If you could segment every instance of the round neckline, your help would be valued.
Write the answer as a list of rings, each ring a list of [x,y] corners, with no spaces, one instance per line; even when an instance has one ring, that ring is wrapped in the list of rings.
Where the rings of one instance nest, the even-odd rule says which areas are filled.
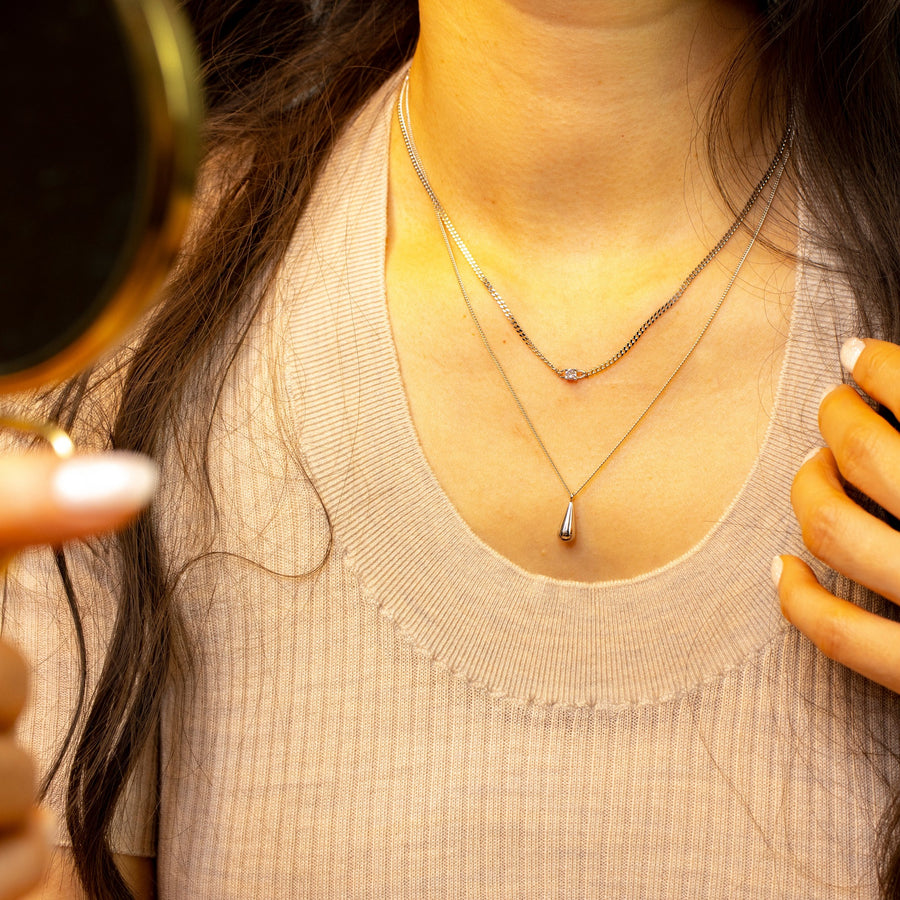
[[[374,98],[343,137],[317,187],[311,215],[301,224],[282,285],[289,312],[286,385],[300,431],[301,454],[332,521],[336,550],[361,590],[416,648],[463,679],[522,702],[582,707],[657,702],[683,693],[746,662],[786,629],[767,574],[772,555],[802,549],[789,502],[790,483],[799,460],[817,440],[816,419],[804,397],[817,397],[815,384],[834,374],[825,358],[810,367],[796,335],[822,326],[796,298],[809,292],[809,270],[799,267],[790,327],[770,422],[758,456],[743,485],[717,523],[688,552],[654,570],[626,579],[598,582],[565,581],[527,571],[494,550],[473,532],[443,491],[424,454],[411,417],[390,326],[386,300],[385,255],[389,134],[400,73]]]

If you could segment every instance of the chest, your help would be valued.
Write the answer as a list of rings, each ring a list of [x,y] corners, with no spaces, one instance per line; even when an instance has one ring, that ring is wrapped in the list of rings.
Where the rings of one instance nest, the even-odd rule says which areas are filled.
[[[559,578],[589,581],[635,576],[681,556],[705,536],[739,493],[759,454],[772,414],[788,326],[791,295],[789,280],[782,280],[778,291],[767,291],[749,282],[736,284],[707,330],[703,331],[718,300],[721,281],[710,277],[699,292],[653,325],[621,361],[598,375],[572,384],[560,379],[531,352],[491,301],[479,295],[477,282],[468,292],[484,336],[480,334],[453,280],[439,278],[434,289],[409,276],[417,268],[388,256],[387,279],[390,318],[409,408],[422,449],[437,479],[462,518],[479,538],[526,570]],[[569,351],[572,365],[583,369],[601,362],[633,333],[634,316],[579,316],[573,313],[554,322],[552,316],[537,317],[535,333]],[[563,543],[557,535],[574,492],[575,540]]]

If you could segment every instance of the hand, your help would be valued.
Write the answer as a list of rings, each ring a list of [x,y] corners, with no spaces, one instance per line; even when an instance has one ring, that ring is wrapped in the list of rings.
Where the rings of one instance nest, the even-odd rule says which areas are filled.
[[[0,896],[3,900],[20,896],[38,882],[48,855],[48,826],[52,824],[38,809],[34,808],[34,771],[30,758],[15,742],[12,732],[13,726],[25,702],[27,690],[27,672],[25,663],[12,647],[5,643],[0,643]]]
[[[30,544],[57,543],[121,526],[149,501],[156,484],[156,469],[149,460],[125,452],[71,458],[63,461],[50,454],[0,457],[0,560],[8,560],[14,552]],[[27,691],[27,668],[18,653],[6,643],[0,642],[0,900],[21,896],[39,883],[48,855],[48,815],[34,806],[35,778],[31,759],[14,740],[13,727],[25,703]]]
[[[790,495],[806,547],[828,566],[900,605],[900,533],[866,511],[848,497],[844,485],[850,483],[894,516],[900,518],[900,433],[866,404],[852,386],[838,385],[820,401],[819,428],[828,446],[810,455],[799,468]],[[819,585],[811,569],[797,557],[785,555],[773,561],[773,577],[778,587],[783,614],[829,657],[900,694],[900,625],[832,595]],[[859,386],[897,416],[900,412],[900,347],[883,341],[852,339],[843,346],[840,358]]]

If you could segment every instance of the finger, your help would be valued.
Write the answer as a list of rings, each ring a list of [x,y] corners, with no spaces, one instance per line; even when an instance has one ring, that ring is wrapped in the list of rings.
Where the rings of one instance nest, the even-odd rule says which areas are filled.
[[[896,565],[900,555],[900,533],[861,508],[846,495],[842,486],[834,456],[828,448],[823,448],[801,465],[792,485],[791,500],[804,543],[813,554],[832,568],[895,602],[900,604],[900,568]]]
[[[819,425],[822,435],[835,456],[842,477],[896,517],[900,514],[900,433],[870,407],[853,388],[844,385],[836,387],[825,395],[819,407]]]
[[[871,339],[861,340],[853,337],[841,347],[841,362],[852,375],[857,384],[870,396],[891,410],[896,416],[900,414],[900,347],[888,342]]]
[[[5,830],[20,828],[26,821],[35,799],[35,783],[34,768],[31,758],[13,739],[11,735],[2,735],[0,739],[0,835]]]
[[[818,649],[830,658],[895,692],[900,693],[900,623],[885,619],[831,594],[819,585],[812,571],[805,563],[793,556],[781,556],[773,565],[773,577],[777,583],[782,612],[789,621],[809,638]]]
[[[28,678],[26,665],[20,654],[6,642],[0,642],[0,731],[5,731],[11,728],[24,706],[27,693]]]
[[[133,453],[112,452],[96,455],[77,456],[63,461],[47,453],[0,457],[0,551],[16,550],[26,545],[44,543],[57,544],[73,538],[120,527],[150,500],[157,481],[156,466],[148,459]]]
[[[0,900],[12,900],[23,895],[40,883],[49,858],[48,829],[46,817],[40,810],[34,810],[25,827],[13,833],[0,835]]]

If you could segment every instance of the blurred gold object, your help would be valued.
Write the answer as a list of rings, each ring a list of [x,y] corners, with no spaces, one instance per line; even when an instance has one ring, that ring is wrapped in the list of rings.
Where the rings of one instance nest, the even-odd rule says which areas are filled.
[[[34,435],[42,438],[49,443],[51,447],[58,457],[63,458],[71,457],[74,453],[75,448],[73,442],[65,430],[53,423],[38,421],[0,413],[0,427],[9,428]]]
[[[0,393],[20,392],[59,382],[88,368],[105,352],[115,347],[152,303],[172,265],[187,225],[198,160],[202,103],[198,59],[187,22],[171,0],[49,0],[39,5],[15,4],[0,39],[0,74],[14,99],[7,111],[10,139],[0,151],[4,192],[4,222],[0,228],[0,261],[6,275],[0,290]],[[58,456],[69,456],[74,448],[66,432],[52,423],[29,420],[0,409],[0,427],[29,432],[48,441]]]
[[[92,365],[100,355],[120,341],[152,301],[170,269],[186,227],[197,167],[202,104],[197,57],[188,25],[171,0],[94,0],[93,4],[58,0],[38,6],[35,14],[46,22],[46,40],[26,7],[19,7],[6,37],[8,50],[17,39],[16,29],[33,41],[42,80],[50,67],[65,69],[66,62],[57,60],[50,41],[69,31],[72,43],[101,32],[112,38],[109,54],[91,46],[82,50],[86,67],[98,58],[122,60],[119,88],[129,108],[112,110],[103,125],[122,133],[105,145],[103,134],[97,135],[97,147],[110,154],[107,184],[114,180],[114,165],[133,174],[133,195],[114,199],[123,207],[128,203],[126,227],[109,228],[107,211],[100,208],[83,229],[70,228],[73,244],[95,225],[110,242],[108,271],[96,275],[100,296],[80,297],[78,277],[73,277],[70,307],[65,289],[55,291],[70,322],[36,321],[23,328],[23,340],[47,334],[46,346],[30,347],[16,360],[14,329],[6,324],[10,361],[0,360],[0,392],[17,392],[60,381]],[[60,161],[59,166],[36,167],[34,215],[39,221],[27,224],[28,232],[40,235],[63,217],[37,209],[39,195],[53,196],[54,185],[46,186],[47,175],[63,172],[67,191],[77,187],[79,152],[95,162],[89,174],[107,174],[95,161],[103,155],[86,142],[98,132],[93,118],[86,125],[85,149],[65,131],[80,113],[69,103],[50,151]],[[66,235],[54,234],[45,247],[46,265],[64,267],[73,260],[65,255]],[[37,126],[31,136],[27,132],[18,136],[27,154],[29,142],[41,153],[48,149],[47,135]],[[3,317],[19,311],[15,305],[24,303],[9,286],[3,296]],[[39,80],[21,59],[8,63],[26,85]],[[76,65],[50,75],[64,87],[82,76]],[[121,163],[120,145],[134,146],[133,158]],[[8,193],[14,192],[17,173],[7,169]],[[99,205],[103,203],[105,184],[95,187]],[[76,305],[83,302],[88,307],[82,316]],[[93,185],[87,184],[81,196],[89,196]],[[60,204],[69,196],[59,190]]]

